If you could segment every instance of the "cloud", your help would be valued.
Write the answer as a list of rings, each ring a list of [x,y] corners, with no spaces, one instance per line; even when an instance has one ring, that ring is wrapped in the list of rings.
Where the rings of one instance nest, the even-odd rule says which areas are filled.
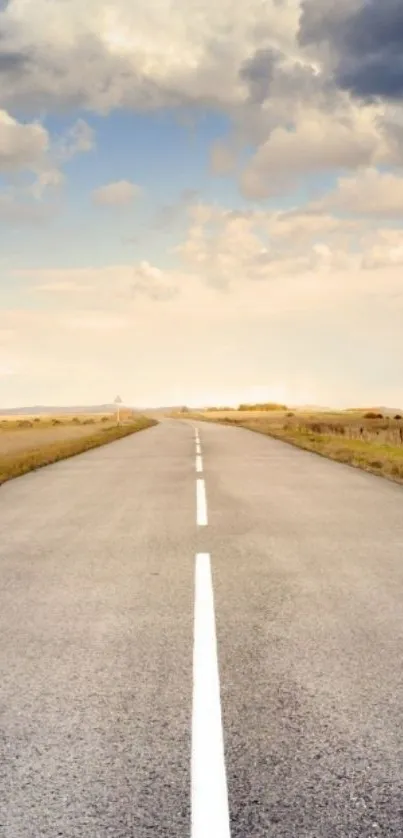
[[[29,269],[14,269],[12,275],[28,281],[35,291],[44,295],[49,295],[53,298],[63,296],[63,306],[73,308],[94,308],[95,300],[100,311],[104,309],[110,310],[124,305],[130,307],[139,296],[154,301],[163,301],[172,299],[178,294],[181,282],[180,272],[164,271],[144,260],[134,265],[113,265],[96,268],[90,267],[69,269],[65,268]]]
[[[298,262],[298,250],[284,255],[284,271],[279,261],[263,282],[251,282],[245,268],[254,261],[255,248],[243,240],[253,231],[222,212],[223,234],[229,222],[228,241],[237,228],[242,258],[230,298],[191,272],[175,276],[182,294],[160,306],[144,294],[128,294],[134,270],[129,266],[63,271],[19,272],[19,284],[26,282],[32,288],[45,282],[93,285],[92,294],[65,289],[62,295],[46,291],[46,308],[0,311],[0,329],[8,333],[6,367],[18,371],[18,376],[8,376],[2,396],[4,404],[52,402],[61,403],[102,403],[119,393],[134,404],[196,402],[202,393],[205,401],[214,401],[220,392],[239,394],[239,401],[254,381],[271,389],[284,388],[284,401],[292,403],[298,393],[305,402],[311,389],[316,394],[312,401],[334,404],[340,400],[373,401],[368,392],[387,403],[386,384],[397,391],[401,377],[401,321],[403,313],[401,266],[391,264],[380,269],[363,269],[358,260],[345,267],[327,269],[328,249],[322,247],[314,272],[306,260],[304,269],[293,270],[286,260]],[[153,274],[161,282],[172,282],[173,275],[149,264],[142,266],[143,276]],[[250,223],[263,225],[280,219],[250,213]],[[374,364],[383,371],[380,381],[373,377]],[[183,352],[183,346],[192,345],[191,357]],[[348,361],[349,377],[346,384],[344,366]],[[133,385],[133,362],[137,366]],[[385,368],[390,378],[384,380]]]
[[[361,257],[357,252],[357,236],[362,235],[365,228],[357,221],[340,219],[320,209],[284,211],[280,212],[259,210],[239,212],[229,211],[219,207],[199,204],[191,208],[189,229],[186,240],[176,248],[176,253],[182,260],[187,269],[196,274],[202,282],[225,291],[236,289],[245,284],[257,283],[281,284],[290,276],[301,277],[309,273],[313,281],[315,276],[343,269],[349,270],[360,264]]]
[[[0,172],[4,173],[15,172],[25,168],[33,168],[42,162],[49,148],[49,135],[45,128],[37,123],[20,123],[4,110],[0,110]]]
[[[218,393],[231,392],[239,402],[253,382],[266,382],[271,392],[284,387],[284,401],[291,402],[297,398],[333,404],[339,400],[388,402],[387,394],[401,385],[401,325],[403,313],[402,260],[402,230],[376,229],[371,218],[333,216],[330,210],[299,207],[284,212],[261,209],[229,210],[221,206],[198,202],[188,207],[189,231],[179,250],[186,266],[170,271],[144,260],[134,265],[20,270],[10,274],[36,303],[25,310],[0,310],[0,338],[6,334],[6,367],[19,372],[6,378],[3,403],[31,402],[100,403],[119,393],[134,404],[196,402],[202,393],[206,401],[214,401]],[[373,369],[389,370],[388,391],[383,376],[377,381]],[[133,365],[140,356],[142,360],[133,383]],[[183,346],[192,345],[191,357],[183,352]],[[343,370],[348,362],[349,376],[347,384]]]
[[[227,210],[216,205],[197,204],[189,210],[190,227],[186,238],[175,250],[187,270],[203,284],[235,297],[244,289],[266,285],[272,295],[274,311],[284,311],[297,305],[312,311],[319,307],[347,302],[353,297],[358,301],[370,294],[389,296],[395,294],[403,307],[403,286],[398,274],[385,278],[383,268],[395,270],[401,263],[403,251],[403,233],[398,212],[390,219],[388,206],[384,206],[384,219],[391,224],[395,218],[395,227],[380,226],[380,219],[370,201],[369,189],[376,195],[377,186],[372,173],[368,171],[362,179],[364,191],[359,203],[360,190],[347,180],[340,179],[339,189],[331,192],[321,201],[282,211],[257,209],[238,212]],[[387,200],[389,180],[385,175],[385,182],[380,190],[380,202]],[[367,270],[374,272],[371,280],[365,278]],[[365,201],[368,211],[364,212]]]
[[[92,149],[94,144],[93,131],[84,120],[78,120],[62,139],[54,142],[45,127],[38,122],[20,122],[4,110],[0,110],[0,172],[12,186],[7,188],[0,197],[0,214],[4,220],[35,220],[40,214],[28,203],[31,197],[38,201],[42,200],[49,189],[58,189],[63,185],[65,178],[60,166],[75,155]],[[34,179],[27,185],[16,185],[21,174],[29,173]]]
[[[394,389],[401,385],[403,366],[401,349],[403,244],[401,226],[403,199],[401,168],[403,144],[403,123],[400,90],[399,8],[393,0],[238,0],[163,0],[159,3],[99,0],[0,0],[0,79],[3,110],[0,114],[0,171],[7,187],[0,193],[0,220],[16,225],[45,221],[54,210],[73,156],[95,149],[93,112],[105,116],[115,110],[174,112],[183,123],[211,113],[203,139],[215,133],[209,161],[213,174],[238,176],[241,160],[244,167],[240,180],[244,197],[257,200],[292,191],[301,184],[309,196],[311,183],[337,182],[328,194],[300,206],[290,194],[288,210],[224,207],[187,189],[175,199],[160,195],[161,208],[148,226],[152,236],[161,229],[174,247],[157,265],[150,257],[134,264],[66,267],[10,271],[10,263],[2,266],[6,280],[18,287],[18,310],[0,310],[0,338],[6,350],[3,369],[19,372],[7,375],[5,400],[46,401],[46,393],[66,401],[104,401],[119,392],[135,401],[183,401],[198,393],[219,393],[225,380],[228,392],[250,391],[250,381],[283,393],[286,401],[305,385],[313,400],[333,401],[341,395],[362,393],[364,375],[378,387],[373,370],[394,368]],[[94,204],[125,207],[140,193],[129,180],[103,184],[93,193]],[[85,115],[58,137],[49,130],[71,112]],[[59,226],[67,247],[73,231],[74,202],[65,227]],[[85,242],[76,242],[75,259],[85,260]],[[40,241],[35,246],[35,264],[40,264]],[[216,125],[225,125],[221,138],[215,134]],[[207,182],[207,193],[214,196],[214,184]],[[45,115],[41,124],[31,114]],[[140,252],[145,253],[142,228]],[[348,364],[350,386],[344,377]]]
[[[79,153],[85,153],[91,151],[95,148],[95,133],[91,126],[83,119],[78,119],[76,123],[70,128],[60,142],[58,147],[55,148],[56,155],[61,162],[67,161]]]
[[[93,150],[95,146],[95,135],[93,130],[84,120],[78,119],[63,137],[52,141],[48,152],[35,168],[37,175],[35,181],[27,190],[38,200],[42,200],[49,189],[57,190],[65,183],[65,176],[60,167],[80,153],[86,153]]]
[[[182,105],[196,105],[228,108],[243,102],[256,82],[256,57],[272,49],[298,53],[295,43],[299,14],[299,0],[266,0],[239,0],[236,10],[230,0],[208,0],[201,11],[198,0],[166,0],[154,7],[142,0],[134,7],[131,0],[116,0],[112,6],[107,0],[88,0],[84,12],[80,0],[40,0],[25,3],[22,15],[20,0],[10,0],[0,15],[1,42],[0,67],[6,99],[19,107],[54,108],[60,109],[74,107],[106,113],[115,108],[141,108],[150,109]]]
[[[391,248],[386,246],[374,246],[368,250],[363,261],[363,267],[369,270],[382,269],[389,267],[399,267],[403,266],[403,239],[401,243],[398,247]]]
[[[326,45],[328,62],[338,85],[351,91],[356,95],[362,97],[379,97],[392,100],[403,100],[403,8],[401,0],[350,0],[335,4],[325,0],[305,0],[301,19],[300,42],[306,44]]]
[[[374,230],[371,235],[369,232],[363,241],[363,251],[362,266],[364,270],[376,272],[378,276],[382,276],[391,268],[397,269],[403,265],[403,230],[400,228],[389,228],[385,227]],[[394,290],[398,297],[401,293],[401,284],[398,279],[398,275],[396,271],[396,286]]]
[[[276,66],[281,60],[281,54],[279,50],[271,48],[258,49],[250,58],[248,58],[240,68],[240,78],[244,80],[248,88],[249,96],[250,101],[254,104],[261,104],[267,99],[274,76]]]
[[[57,189],[63,185],[65,181],[65,176],[61,171],[55,168],[44,168],[43,171],[39,171],[36,179],[28,190],[37,200],[41,200],[43,197],[45,192],[50,188]]]
[[[298,39],[304,46],[312,44],[319,45],[323,42],[333,39],[342,40],[347,24],[360,9],[364,0],[340,0],[337,4],[330,0],[302,0],[298,34]]]
[[[73,107],[106,114],[115,109],[155,110],[169,107],[193,113],[197,109],[225,112],[234,124],[233,136],[212,146],[211,165],[214,174],[230,174],[235,167],[234,149],[257,144],[258,150],[241,181],[244,195],[254,199],[288,189],[293,179],[331,167],[347,169],[390,161],[393,147],[403,149],[403,137],[376,107],[354,107],[348,94],[336,88],[334,61],[330,60],[329,31],[345,31],[345,22],[354,7],[359,14],[359,0],[337,3],[294,0],[239,0],[235,12],[231,0],[207,0],[201,14],[198,0],[166,0],[157,7],[140,0],[134,8],[130,0],[118,0],[112,5],[106,0],[88,0],[84,13],[79,0],[41,0],[25,3],[22,15],[20,0],[11,0],[0,14],[0,67],[4,103],[10,107],[65,110]],[[80,150],[94,142],[81,123]]]
[[[336,189],[327,194],[323,199],[314,205],[317,209],[330,210],[359,215],[373,217],[378,219],[386,217],[400,219],[403,214],[403,176],[392,172],[382,172],[373,167],[362,171],[357,174],[339,179]]]
[[[112,183],[98,188],[92,193],[94,203],[103,206],[126,206],[133,202],[134,198],[141,194],[140,188],[135,184],[125,180]]]
[[[262,198],[294,188],[300,178],[309,174],[322,172],[333,169],[354,169],[379,163],[390,159],[394,150],[379,121],[379,112],[376,107],[357,108],[349,105],[330,115],[317,109],[302,108],[293,119],[293,125],[289,127],[281,126],[274,129],[267,140],[258,149],[256,153],[243,172],[241,179],[241,188],[247,198]]]
[[[178,295],[180,278],[175,276],[175,274],[168,271],[164,271],[146,261],[142,261],[135,269],[135,275],[132,287],[132,291],[134,295],[143,295],[147,296],[152,300],[168,301],[173,299]]]

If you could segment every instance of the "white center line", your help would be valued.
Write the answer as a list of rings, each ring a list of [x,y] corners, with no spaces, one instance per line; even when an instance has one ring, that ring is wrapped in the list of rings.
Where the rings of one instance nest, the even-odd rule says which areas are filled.
[[[200,473],[203,471],[203,466],[202,459],[201,455],[197,454],[196,457],[196,471]]]
[[[225,766],[216,635],[210,555],[199,553],[196,557],[193,676],[192,753],[192,821],[191,838],[230,838],[228,796]]]
[[[201,454],[201,447],[200,442],[196,442],[196,452],[197,454]]]
[[[197,510],[197,524],[200,526],[206,526],[208,522],[207,517],[207,507],[205,485],[205,480],[199,477],[196,481],[196,488]]]

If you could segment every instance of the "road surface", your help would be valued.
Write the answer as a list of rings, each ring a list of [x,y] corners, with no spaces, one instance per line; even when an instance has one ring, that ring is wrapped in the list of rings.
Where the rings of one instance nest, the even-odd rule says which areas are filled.
[[[245,430],[209,424],[185,422],[166,420],[154,428],[6,483],[0,490],[0,833],[3,838],[246,838],[363,838],[403,835],[403,489],[397,485]]]

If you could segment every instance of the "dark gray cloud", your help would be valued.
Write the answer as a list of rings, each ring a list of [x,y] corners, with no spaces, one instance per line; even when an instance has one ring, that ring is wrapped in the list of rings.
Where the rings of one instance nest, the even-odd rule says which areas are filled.
[[[252,57],[245,61],[240,70],[239,76],[246,84],[248,88],[250,101],[254,104],[259,104],[263,103],[270,93],[270,89],[274,76],[275,69],[281,59],[281,53],[277,50],[268,48],[257,50]]]
[[[403,99],[403,55],[396,55],[392,61],[386,54],[373,56],[363,62],[358,58],[347,61],[344,67],[340,67],[337,75],[337,79],[341,87],[349,89],[355,94],[364,98],[381,97],[393,100]]]
[[[350,90],[353,94],[365,98],[380,97],[391,100],[403,100],[403,0],[344,0],[338,4],[325,0],[304,0],[301,19],[299,39],[303,45],[316,45],[320,48],[326,45],[334,78],[339,87]]]
[[[25,70],[29,62],[29,57],[23,53],[15,52],[3,52],[0,46],[0,73],[10,73]]]

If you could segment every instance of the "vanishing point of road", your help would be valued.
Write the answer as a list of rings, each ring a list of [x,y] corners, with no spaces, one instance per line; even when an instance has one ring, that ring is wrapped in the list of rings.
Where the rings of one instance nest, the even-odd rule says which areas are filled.
[[[168,419],[153,428],[9,482],[0,491],[0,838],[330,838],[368,838],[403,835],[403,489],[398,485],[243,429]]]

